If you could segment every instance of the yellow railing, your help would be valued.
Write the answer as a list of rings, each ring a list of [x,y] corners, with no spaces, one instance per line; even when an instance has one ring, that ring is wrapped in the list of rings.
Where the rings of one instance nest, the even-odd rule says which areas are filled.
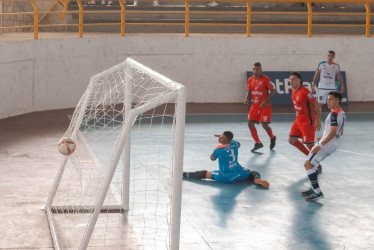
[[[32,8],[33,12],[21,12],[5,13],[4,10],[0,14],[0,18],[7,16],[12,16],[33,15],[33,24],[13,26],[0,26],[0,30],[6,30],[30,28],[34,33],[34,38],[38,40],[39,28],[46,27],[78,27],[79,37],[83,37],[83,31],[85,26],[120,26],[121,35],[124,36],[126,26],[135,25],[139,25],[150,26],[154,25],[175,26],[184,26],[184,32],[185,36],[189,36],[191,26],[241,26],[246,28],[246,36],[251,36],[251,27],[260,26],[285,27],[307,27],[307,36],[312,36],[312,27],[347,27],[364,28],[366,37],[370,37],[370,29],[374,26],[371,22],[371,18],[374,14],[371,11],[370,4],[374,4],[374,0],[264,0],[215,0],[218,2],[237,2],[243,5],[242,10],[234,11],[226,10],[222,7],[216,9],[212,8],[201,10],[191,9],[195,2],[203,2],[200,0],[175,0],[171,2],[180,2],[180,10],[169,10],[163,7],[162,10],[131,7],[126,6],[122,0],[111,0],[118,2],[119,10],[87,10],[87,1],[77,0],[78,11],[68,10],[68,4],[72,0],[0,0],[0,4],[3,2],[28,2]],[[161,19],[156,22],[129,22],[126,18],[129,14],[143,14],[180,15],[184,22],[170,21],[165,22]],[[304,3],[308,10],[302,9],[298,11],[252,11],[252,4],[258,4],[261,3],[284,4],[297,4]],[[345,12],[340,10],[331,12],[314,11],[313,4],[327,4],[359,4],[365,6],[365,12]],[[306,23],[252,23],[252,16],[263,16],[265,15],[275,16],[274,15],[291,17],[302,16],[307,18]],[[84,23],[84,16],[90,14],[120,14],[120,22],[108,23]],[[78,15],[78,23],[68,24],[64,23],[54,24],[40,24],[40,21],[47,15],[53,15],[59,14],[62,20],[67,14]],[[346,23],[323,23],[317,24],[313,23],[313,17],[322,16],[324,15],[335,16],[347,16]],[[229,15],[240,16],[245,17],[245,22],[230,22],[218,21],[223,17]],[[191,21],[191,15],[209,15],[210,21],[208,22]],[[350,16],[365,16],[365,24],[350,23]],[[39,11],[38,3],[43,2],[51,2],[50,7],[45,11]],[[51,11],[58,4],[61,10],[57,11]],[[160,4],[171,1],[159,0]],[[149,0],[139,0],[142,1],[151,1]]]

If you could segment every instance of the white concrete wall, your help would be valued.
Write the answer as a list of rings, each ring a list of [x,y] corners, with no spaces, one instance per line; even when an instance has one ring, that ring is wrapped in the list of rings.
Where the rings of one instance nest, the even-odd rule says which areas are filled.
[[[246,71],[250,70],[254,61],[261,61],[264,71],[314,71],[320,61],[325,59],[328,50],[333,49],[337,54],[336,60],[346,73],[350,101],[374,101],[374,88],[372,71],[374,54],[374,38],[358,37],[253,37],[104,37],[96,38],[50,39],[0,43],[0,118],[36,111],[70,108],[75,106],[89,82],[91,76],[124,60],[131,57],[172,79],[184,84],[187,89],[187,102],[218,102],[240,102],[244,99],[246,91]]]

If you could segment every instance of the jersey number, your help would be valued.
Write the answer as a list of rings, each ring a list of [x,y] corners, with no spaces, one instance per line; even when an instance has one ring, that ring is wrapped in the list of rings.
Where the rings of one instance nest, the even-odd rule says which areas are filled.
[[[229,162],[230,165],[231,163],[235,162],[236,158],[234,152],[234,150],[232,149],[228,150],[227,149],[227,153],[229,153],[229,157],[231,157],[231,160]]]

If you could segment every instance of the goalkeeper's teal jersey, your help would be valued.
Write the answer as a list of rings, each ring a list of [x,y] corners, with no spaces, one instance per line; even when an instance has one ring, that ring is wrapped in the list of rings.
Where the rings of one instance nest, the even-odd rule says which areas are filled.
[[[218,158],[219,166],[219,171],[212,171],[212,177],[215,181],[220,182],[224,182],[228,183],[248,179],[250,172],[248,169],[242,167],[238,162],[238,153],[239,143],[234,140],[232,140],[230,144],[224,145],[220,145],[216,147],[211,157],[213,160]]]

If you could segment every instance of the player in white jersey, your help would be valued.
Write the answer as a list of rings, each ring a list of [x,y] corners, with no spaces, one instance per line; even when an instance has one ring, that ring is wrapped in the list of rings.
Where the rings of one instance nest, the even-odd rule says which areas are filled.
[[[327,57],[327,61],[320,62],[314,76],[312,86],[312,93],[315,93],[315,85],[318,78],[320,78],[318,86],[318,90],[317,99],[320,104],[326,104],[328,93],[333,90],[335,90],[335,81],[337,76],[341,86],[341,91],[343,94],[345,90],[344,88],[343,79],[341,74],[339,65],[333,61],[335,57],[335,51],[329,50]]]
[[[325,128],[322,136],[319,140],[319,143],[314,146],[311,150],[305,162],[304,166],[307,172],[307,174],[312,186],[309,190],[302,192],[302,196],[307,196],[306,201],[313,201],[318,199],[323,198],[323,194],[320,189],[317,177],[317,167],[323,159],[330,155],[337,149],[339,142],[341,135],[342,137],[346,118],[345,113],[340,107],[342,96],[341,92],[337,91],[330,91],[327,98],[327,107],[332,110],[327,117],[325,121]]]

